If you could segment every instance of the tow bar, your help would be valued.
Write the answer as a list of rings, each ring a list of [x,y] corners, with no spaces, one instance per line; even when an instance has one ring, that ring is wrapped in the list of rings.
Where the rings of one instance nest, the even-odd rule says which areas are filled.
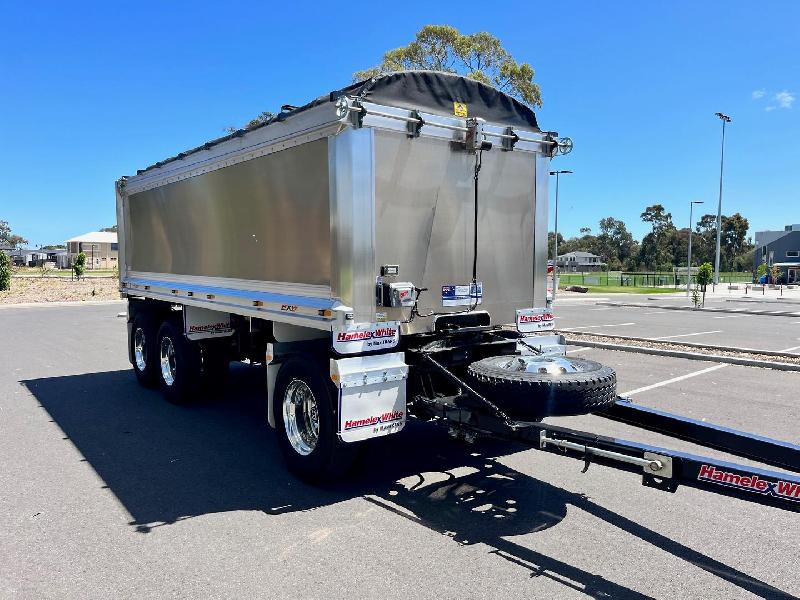
[[[591,455],[643,467],[645,473],[652,473],[664,478],[672,478],[672,461],[670,457],[647,452],[640,458],[621,453],[588,446],[548,437],[546,430],[539,433],[540,449],[545,449],[548,444],[561,448],[573,450],[582,453],[586,456],[586,463],[583,473],[588,469]]]
[[[479,437],[492,437],[521,443],[541,451],[584,461],[584,473],[593,462],[617,469],[642,474],[642,485],[673,493],[681,485],[795,512],[800,512],[800,476],[793,474],[800,472],[800,446],[715,425],[637,405],[622,397],[608,409],[592,415],[621,422],[695,444],[706,448],[719,450],[792,472],[774,471],[647,445],[639,442],[605,436],[540,422],[506,422],[503,414],[491,414],[468,393],[464,395],[423,400],[431,417],[448,425],[452,432],[469,440]]]

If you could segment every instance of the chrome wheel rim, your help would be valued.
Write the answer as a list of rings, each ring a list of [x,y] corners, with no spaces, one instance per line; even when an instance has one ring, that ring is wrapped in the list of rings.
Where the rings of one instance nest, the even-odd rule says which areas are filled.
[[[560,374],[582,372],[583,368],[566,357],[556,356],[526,355],[522,355],[513,357],[501,367],[513,372],[524,372],[544,374]]]
[[[134,356],[136,367],[140,372],[144,372],[146,368],[146,353],[147,343],[145,334],[142,328],[137,328],[134,334]]]
[[[303,456],[309,455],[315,449],[319,436],[319,415],[317,402],[309,386],[301,380],[293,379],[287,387],[283,400],[283,419],[287,438],[294,451]]]
[[[162,377],[167,386],[172,386],[175,380],[176,368],[174,345],[170,337],[163,337],[160,346],[160,361]]]

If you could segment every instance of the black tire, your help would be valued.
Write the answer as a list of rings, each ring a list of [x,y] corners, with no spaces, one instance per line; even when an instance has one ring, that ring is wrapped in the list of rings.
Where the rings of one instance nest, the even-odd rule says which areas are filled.
[[[165,320],[157,332],[158,348],[157,353],[159,368],[158,378],[162,392],[166,400],[174,404],[185,404],[196,400],[200,390],[202,363],[199,347],[185,338],[182,327],[172,320]],[[168,350],[167,343],[171,344],[173,351],[172,356],[174,363],[170,373],[171,382],[166,379],[162,362],[162,357]]]
[[[216,393],[223,390],[228,378],[231,356],[229,339],[222,340],[211,340],[201,343],[200,347],[202,366],[202,384],[203,388]]]
[[[157,347],[157,326],[155,320],[148,314],[143,312],[136,315],[133,320],[129,342],[131,361],[135,375],[140,384],[146,387],[157,387],[160,370]],[[143,342],[142,352],[137,357],[137,346]],[[138,335],[142,335],[142,339],[137,339]]]
[[[487,357],[470,365],[468,371],[482,392],[512,419],[526,421],[537,420],[550,416],[561,416],[585,414],[601,410],[616,402],[616,374],[614,370],[599,363],[585,359],[569,358],[570,362],[579,368],[580,372],[554,373],[543,373],[511,370],[507,366],[514,356]]]
[[[290,471],[303,480],[316,483],[330,481],[342,476],[350,469],[356,457],[358,444],[344,443],[337,437],[337,420],[334,408],[335,390],[325,377],[320,363],[311,357],[296,357],[284,362],[278,373],[273,398],[273,411],[279,447]],[[291,417],[284,418],[284,402],[290,385],[297,381],[302,382],[309,389],[315,401],[318,420],[318,435],[312,449],[308,453],[304,454],[297,450],[290,440],[286,423]]]

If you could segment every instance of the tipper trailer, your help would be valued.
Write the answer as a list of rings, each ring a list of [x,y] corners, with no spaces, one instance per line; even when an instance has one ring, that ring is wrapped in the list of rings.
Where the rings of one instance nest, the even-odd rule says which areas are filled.
[[[117,182],[121,293],[128,298],[128,352],[136,376],[143,385],[160,386],[168,401],[188,402],[223,384],[232,359],[266,366],[266,414],[290,469],[304,479],[332,479],[348,469],[360,444],[372,438],[399,433],[409,417],[441,424],[468,441],[484,435],[513,439],[543,450],[641,472],[644,484],[673,492],[680,483],[791,510],[800,510],[800,478],[793,474],[756,469],[542,423],[549,416],[594,413],[795,472],[800,471],[800,447],[633,405],[617,397],[615,371],[595,362],[566,356],[562,337],[550,334],[554,320],[547,296],[547,182],[551,157],[571,150],[571,140],[540,129],[530,108],[488,85],[452,74],[414,71],[383,75],[328,94],[300,107],[287,106],[266,124],[239,131],[156,164]]]

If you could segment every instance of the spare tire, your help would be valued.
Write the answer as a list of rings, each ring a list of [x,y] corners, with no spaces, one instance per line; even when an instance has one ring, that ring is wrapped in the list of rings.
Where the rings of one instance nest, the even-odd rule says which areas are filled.
[[[561,416],[585,414],[604,409],[616,402],[616,374],[614,370],[594,361],[556,356],[514,355],[490,357],[471,364],[468,370],[480,392],[507,414],[511,419],[526,421],[539,420],[548,416]]]

